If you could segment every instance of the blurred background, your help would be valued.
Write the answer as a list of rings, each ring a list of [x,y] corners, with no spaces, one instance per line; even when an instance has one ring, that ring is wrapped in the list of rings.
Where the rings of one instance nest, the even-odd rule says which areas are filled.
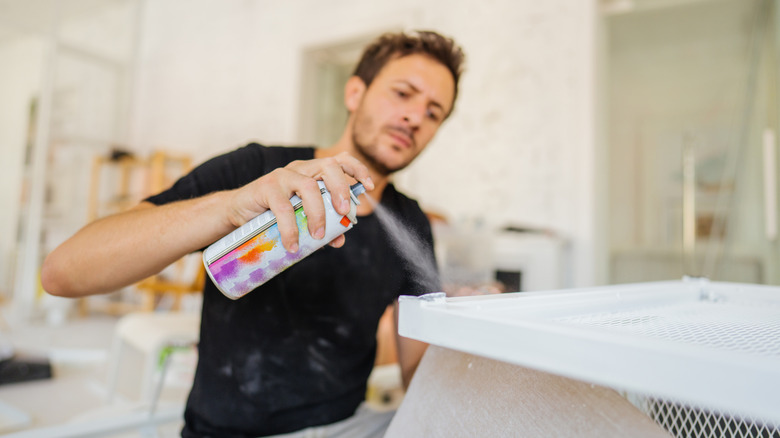
[[[346,118],[341,90],[365,43],[384,31],[432,28],[457,39],[468,55],[456,111],[421,158],[395,178],[398,186],[418,199],[434,220],[440,266],[450,284],[486,284],[498,279],[506,290],[534,290],[680,278],[684,275],[767,284],[778,284],[777,202],[778,54],[778,9],[776,0],[653,0],[448,2],[316,2],[136,0],[1,0],[0,5],[0,180],[0,297],[24,315],[33,317],[42,299],[37,275],[44,255],[90,220],[126,207],[163,188],[196,163],[254,140],[267,144],[327,146],[337,137]]]
[[[0,0],[0,298],[9,324],[43,320],[54,326],[75,315],[77,305],[44,295],[38,280],[42,257],[92,219],[118,211],[163,188],[202,160],[256,140],[264,144],[329,146],[347,120],[341,93],[363,46],[382,32],[428,28],[455,38],[466,51],[467,62],[456,110],[421,157],[394,179],[401,190],[418,199],[433,221],[438,261],[449,293],[461,288],[520,291],[677,279],[685,275],[749,283],[780,284],[778,237],[778,129],[780,125],[780,6],[778,0],[580,0],[396,1],[139,0]],[[80,316],[99,308],[116,315],[132,309],[197,307],[198,267],[197,259],[104,303],[79,303]],[[173,291],[174,301],[165,302],[158,292]]]

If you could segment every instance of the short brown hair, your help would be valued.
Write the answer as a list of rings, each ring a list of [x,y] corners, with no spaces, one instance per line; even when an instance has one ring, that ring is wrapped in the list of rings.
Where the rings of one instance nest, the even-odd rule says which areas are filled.
[[[457,46],[453,39],[445,37],[433,31],[416,31],[409,33],[386,33],[382,35],[366,47],[353,75],[359,77],[368,87],[379,72],[390,60],[416,54],[426,55],[439,62],[449,70],[454,80],[453,109],[458,92],[458,84],[465,56],[461,48]]]

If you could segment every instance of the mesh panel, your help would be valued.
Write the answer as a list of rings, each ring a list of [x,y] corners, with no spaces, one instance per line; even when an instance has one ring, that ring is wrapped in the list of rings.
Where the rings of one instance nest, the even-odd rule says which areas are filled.
[[[660,338],[704,346],[763,356],[780,357],[780,306],[772,302],[738,302],[733,300],[725,301],[702,300],[620,312],[609,312],[556,319],[557,322],[597,326],[611,330],[624,331],[654,338]],[[735,306],[739,307],[739,312],[734,312]]]
[[[739,438],[780,438],[780,428],[757,419],[737,417],[718,411],[711,411],[683,404],[656,399],[651,397],[629,396],[629,400],[658,424],[674,436],[680,438],[730,437]]]
[[[608,312],[557,318],[559,323],[596,326],[613,331],[630,332],[637,335],[664,339],[765,357],[780,357],[780,305],[774,302],[707,299],[617,312]],[[694,406],[638,395],[627,395],[628,399],[657,423],[676,437],[733,437],[742,438],[765,437],[780,438],[780,426],[767,423],[755,418],[735,416]],[[739,312],[734,312],[735,306],[739,307]]]

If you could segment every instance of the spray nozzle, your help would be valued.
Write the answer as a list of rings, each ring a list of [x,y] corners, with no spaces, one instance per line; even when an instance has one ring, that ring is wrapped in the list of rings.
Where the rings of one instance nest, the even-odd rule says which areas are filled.
[[[360,203],[357,197],[362,194],[366,192],[366,190],[362,183],[358,182],[350,187],[350,195],[352,202],[356,205],[360,205]]]
[[[358,182],[350,187],[350,189],[354,195],[356,197],[366,192],[366,190],[362,183]]]

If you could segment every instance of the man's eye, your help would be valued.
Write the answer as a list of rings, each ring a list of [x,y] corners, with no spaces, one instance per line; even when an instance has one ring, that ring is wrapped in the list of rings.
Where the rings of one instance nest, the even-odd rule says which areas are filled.
[[[433,111],[428,111],[427,116],[428,114],[428,118],[434,121],[439,121],[440,119],[439,114]]]
[[[400,97],[404,98],[408,96],[408,95],[409,94],[402,90],[396,90],[396,94]]]

